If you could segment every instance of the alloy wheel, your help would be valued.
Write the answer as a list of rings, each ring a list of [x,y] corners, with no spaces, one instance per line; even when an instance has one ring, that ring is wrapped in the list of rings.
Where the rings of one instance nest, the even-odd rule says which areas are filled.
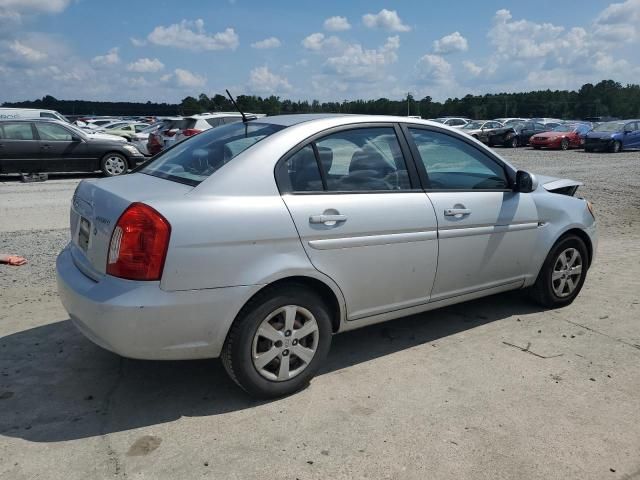
[[[104,167],[107,173],[112,176],[116,176],[121,174],[126,171],[126,164],[125,160],[118,156],[108,156],[105,162]]]
[[[579,251],[574,248],[569,248],[560,253],[555,262],[551,278],[553,291],[557,297],[562,298],[567,297],[573,293],[579,284],[583,269],[582,257]]]
[[[254,336],[252,344],[252,361],[257,372],[264,378],[274,381],[286,381],[298,375],[306,369],[314,358],[319,343],[319,329],[317,321],[310,311],[300,306],[294,305],[287,305],[277,309],[268,315],[260,324]]]

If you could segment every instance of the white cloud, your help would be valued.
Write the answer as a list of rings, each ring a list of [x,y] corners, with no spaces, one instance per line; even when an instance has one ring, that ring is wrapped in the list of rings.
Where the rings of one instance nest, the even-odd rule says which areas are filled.
[[[275,94],[277,93],[291,90],[291,86],[287,78],[278,75],[271,72],[266,66],[251,69],[248,85],[251,91],[260,94]]]
[[[614,43],[628,42],[630,43],[640,40],[640,0],[627,0],[621,3],[612,3],[597,16],[594,22],[594,28],[593,32],[595,37],[602,41]]]
[[[433,83],[440,84],[449,83],[454,84],[454,79],[451,64],[445,60],[442,56],[430,54],[426,54],[418,62],[418,70],[421,79],[427,83]]]
[[[278,38],[274,37],[270,37],[265,39],[251,44],[251,47],[257,49],[268,49],[277,48],[281,46],[281,42]]]
[[[447,54],[459,52],[463,52],[468,50],[468,40],[457,31],[445,36],[438,40],[434,41],[433,46],[434,52],[440,54]]]
[[[107,54],[94,57],[91,61],[95,66],[103,67],[112,66],[120,63],[120,58],[118,53],[119,49],[116,47],[109,50]]]
[[[369,28],[382,28],[389,31],[402,32],[410,31],[412,28],[404,24],[395,10],[383,9],[375,15],[370,13],[363,15],[362,19],[365,26]]]
[[[467,71],[469,73],[473,76],[477,76],[481,74],[483,70],[484,69],[471,61],[463,61],[463,65],[464,67]]]
[[[187,70],[183,69],[175,69],[174,72],[176,82],[178,86],[183,87],[192,88],[199,87],[203,87],[206,83],[206,78],[202,76],[193,73]]]
[[[61,12],[66,9],[72,0],[0,0],[0,20],[20,22],[23,16],[42,14],[56,14]]]
[[[17,40],[15,40],[8,45],[10,51],[14,53],[15,55],[28,62],[38,62],[47,58],[47,54],[29,46]]]
[[[147,45],[147,41],[142,39],[134,38],[136,37],[131,37],[130,40],[133,46],[138,47],[142,47],[146,45]]]
[[[338,16],[334,16],[327,18],[324,22],[324,29],[328,31],[345,31],[350,29],[351,27],[346,17]]]
[[[197,51],[212,50],[236,49],[239,44],[239,38],[233,28],[228,28],[221,32],[210,34],[205,31],[204,26],[204,22],[201,18],[194,21],[183,20],[179,23],[168,26],[157,26],[147,37],[149,42],[157,45]]]
[[[156,58],[152,59],[148,58],[141,58],[127,65],[127,70],[133,72],[143,73],[147,73],[158,72],[164,68],[164,64],[160,60]]]
[[[344,43],[336,36],[326,36],[322,33],[314,33],[303,39],[302,44],[304,48],[312,51],[324,53],[337,51],[344,47]]]
[[[397,53],[400,46],[399,36],[387,37],[386,43],[378,49],[365,49],[359,44],[355,44],[347,45],[341,54],[327,58],[325,64],[325,68],[330,72],[338,75],[344,79],[356,79],[360,81],[374,82],[384,76],[384,67],[388,65],[396,62],[398,58]]]

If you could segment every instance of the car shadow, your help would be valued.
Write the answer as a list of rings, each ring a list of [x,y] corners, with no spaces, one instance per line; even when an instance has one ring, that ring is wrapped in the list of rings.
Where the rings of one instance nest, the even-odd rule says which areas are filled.
[[[100,172],[82,173],[63,173],[47,172],[48,180],[44,180],[44,182],[51,180],[65,180],[97,178],[102,178],[103,176]],[[0,183],[5,182],[15,182],[17,183],[22,182],[22,176],[19,174],[2,174],[0,177]],[[36,183],[40,183],[43,181],[33,182]]]
[[[121,358],[94,345],[82,336],[67,319],[8,335],[0,339],[0,435],[36,442],[56,442],[91,437],[169,422],[184,416],[191,417],[211,416],[255,407],[268,402],[253,399],[236,386],[227,376],[219,360],[189,361],[141,361]],[[319,375],[329,373],[453,335],[486,324],[514,316],[540,311],[521,290],[473,301],[348,332],[334,337],[331,352]]]

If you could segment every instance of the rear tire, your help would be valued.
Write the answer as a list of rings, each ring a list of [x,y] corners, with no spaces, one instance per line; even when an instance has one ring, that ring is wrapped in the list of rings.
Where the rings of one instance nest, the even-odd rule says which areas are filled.
[[[542,306],[549,308],[558,308],[571,304],[579,293],[585,281],[589,262],[587,249],[583,240],[576,235],[570,234],[559,239],[551,249],[539,273],[535,283],[531,288],[530,292],[533,299]]]
[[[619,153],[621,150],[622,152],[622,146],[620,141],[614,141],[614,142],[611,148],[611,152],[614,153]]]
[[[108,177],[118,176],[127,173],[129,166],[127,158],[123,155],[119,153],[114,152],[110,152],[105,155],[102,159],[100,164],[100,168],[104,175]]]
[[[264,290],[245,305],[234,322],[225,342],[221,357],[225,369],[234,382],[252,396],[260,398],[276,398],[292,394],[306,387],[324,361],[330,348],[332,333],[332,327],[329,310],[318,294],[298,284],[292,284],[285,287]]]
[[[513,137],[510,141],[509,146],[512,148],[518,148],[519,146],[519,141],[518,137]]]

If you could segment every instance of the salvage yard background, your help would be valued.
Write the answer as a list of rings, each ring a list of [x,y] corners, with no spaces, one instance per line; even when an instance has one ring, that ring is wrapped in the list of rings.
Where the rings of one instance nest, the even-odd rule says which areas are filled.
[[[537,173],[580,180],[587,184],[577,191],[594,203],[601,234],[597,257],[580,296],[569,308],[542,312],[521,292],[513,292],[410,317],[337,336],[324,371],[305,391],[281,400],[261,402],[250,399],[228,380],[218,360],[190,362],[147,362],[122,359],[91,344],[73,328],[56,295],[54,259],[68,239],[68,204],[79,178],[67,176],[32,185],[5,178],[0,184],[0,251],[26,255],[31,263],[23,268],[0,267],[0,478],[16,480],[53,476],[68,479],[135,477],[153,479],[201,478],[247,479],[268,477],[293,479],[382,478],[549,479],[553,478],[618,479],[640,478],[640,323],[640,153],[588,154],[582,151],[552,152],[524,149],[496,149],[518,167]]]

